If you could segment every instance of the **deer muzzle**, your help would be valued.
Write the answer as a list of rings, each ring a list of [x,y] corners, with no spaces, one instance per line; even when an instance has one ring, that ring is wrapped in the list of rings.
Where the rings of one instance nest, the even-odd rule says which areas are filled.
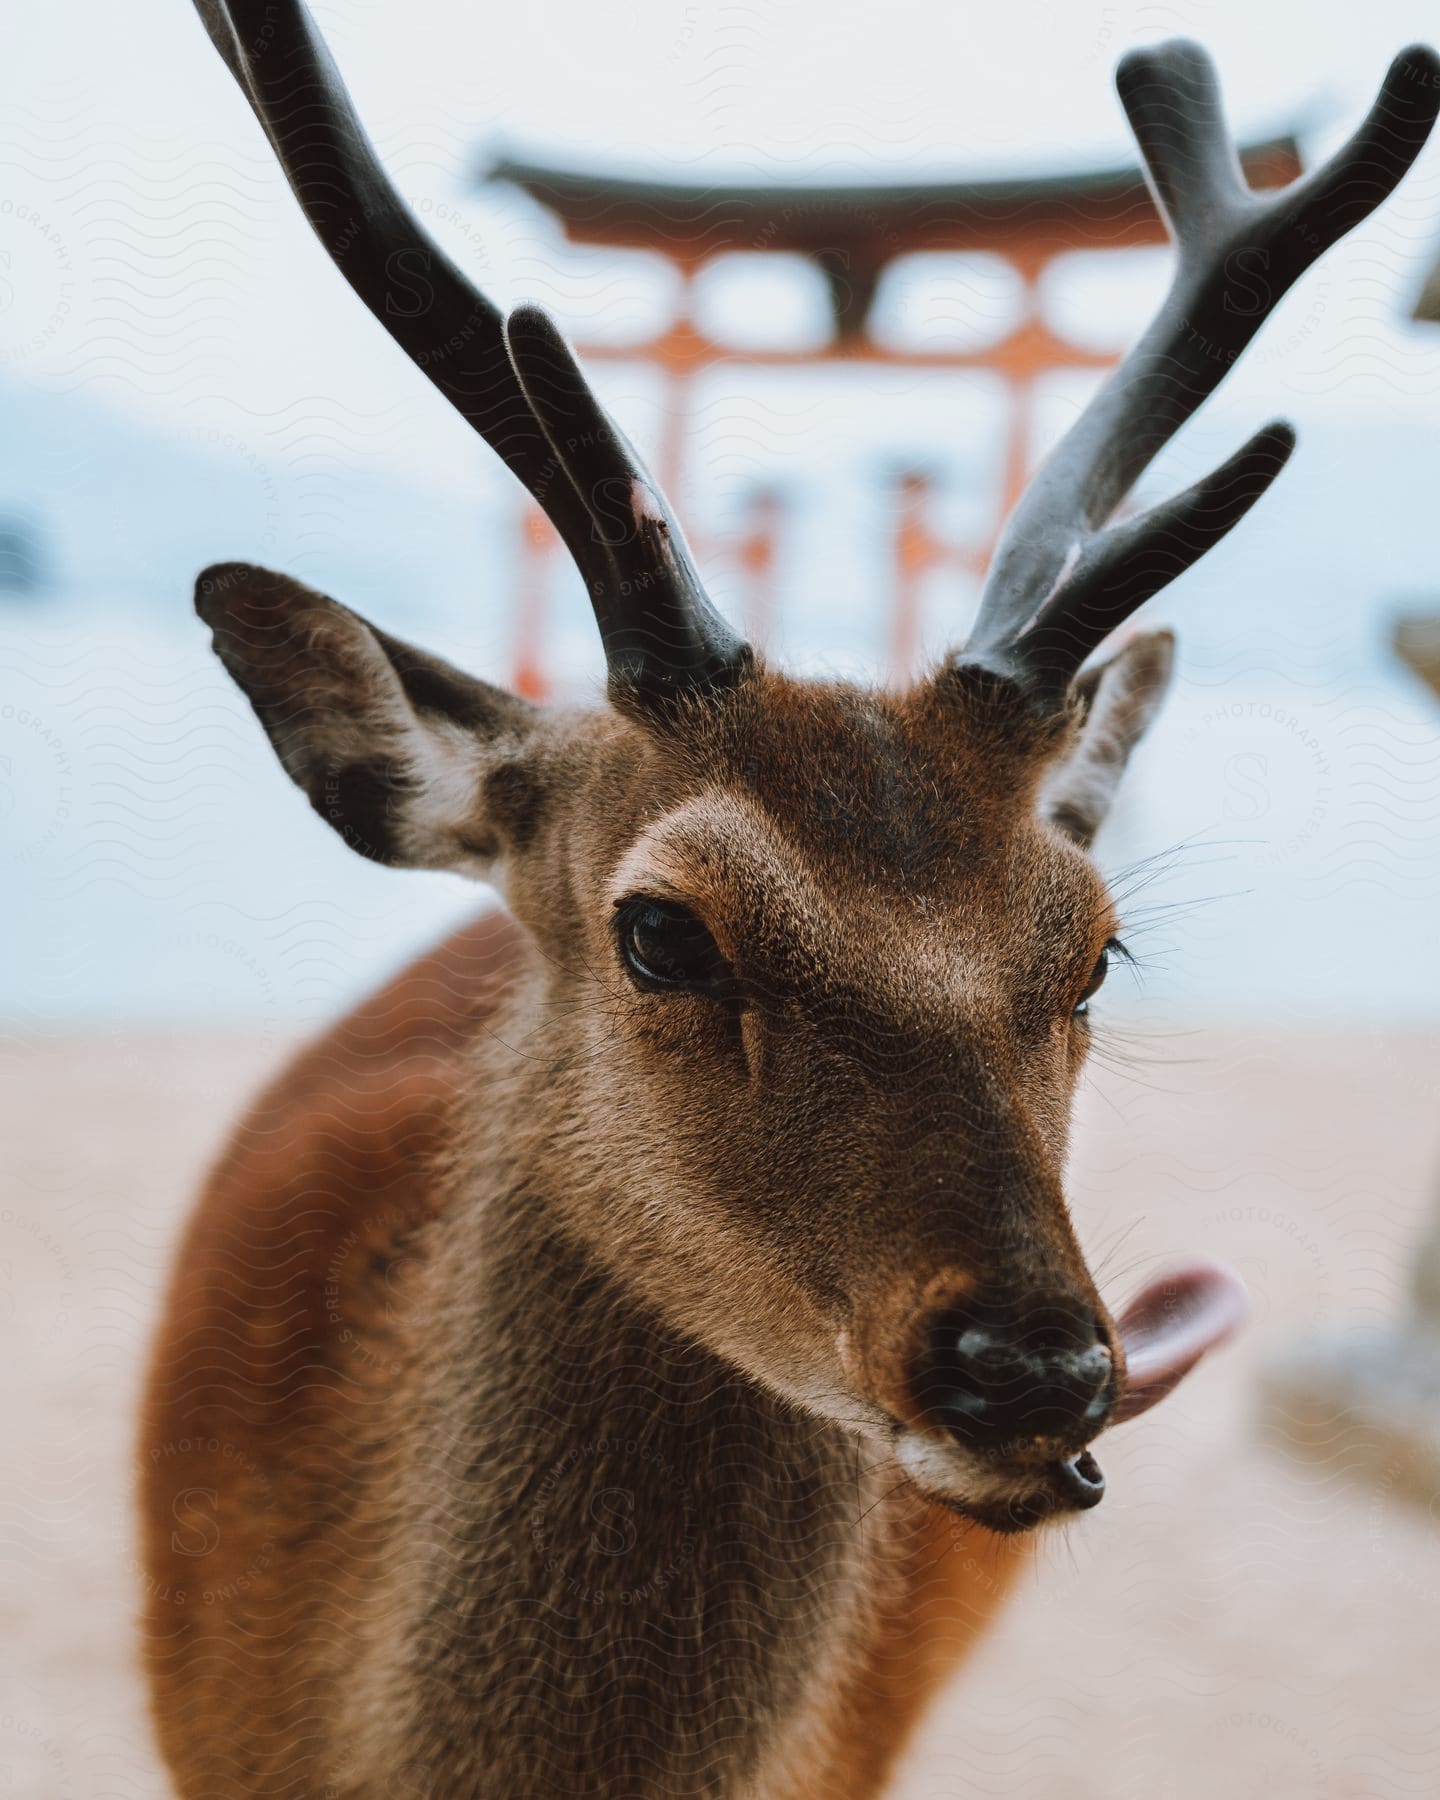
[[[966,1448],[991,1459],[1042,1454],[1068,1458],[1083,1449],[1107,1423],[1118,1392],[1114,1353],[1099,1319],[1087,1304],[1057,1296],[1022,1309],[988,1307],[971,1302],[947,1308],[932,1321],[912,1382],[918,1408]]]
[[[928,1314],[907,1383],[910,1420],[896,1438],[898,1460],[922,1493],[999,1533],[1018,1532],[1095,1506],[1105,1493],[1104,1477],[1088,1447],[1104,1428],[1138,1416],[1163,1399],[1209,1352],[1240,1328],[1247,1313],[1244,1287],[1231,1270],[1196,1260],[1152,1279],[1112,1320],[1073,1294],[987,1301],[983,1291],[965,1294]]]

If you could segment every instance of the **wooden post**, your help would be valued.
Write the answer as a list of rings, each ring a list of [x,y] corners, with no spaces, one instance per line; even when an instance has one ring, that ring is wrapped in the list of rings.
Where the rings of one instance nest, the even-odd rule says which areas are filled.
[[[545,605],[548,565],[558,539],[553,528],[538,508],[527,503],[522,510],[518,585],[514,643],[512,685],[515,692],[527,699],[539,702],[549,698],[550,687],[545,645],[546,610]]]
[[[891,682],[904,686],[913,676],[921,635],[920,607],[923,581],[936,560],[938,547],[927,523],[932,485],[923,470],[908,469],[900,475],[894,491],[893,564],[893,597],[888,665]]]
[[[775,569],[782,505],[780,494],[773,487],[758,487],[751,496],[746,521],[736,545],[736,558],[746,578],[742,625],[747,639],[763,650],[775,625]]]

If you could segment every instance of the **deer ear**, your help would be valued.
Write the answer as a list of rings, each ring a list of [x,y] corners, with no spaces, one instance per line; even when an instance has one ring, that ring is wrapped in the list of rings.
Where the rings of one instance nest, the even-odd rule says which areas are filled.
[[[1132,751],[1155,715],[1168,688],[1173,664],[1174,638],[1167,630],[1133,637],[1113,658],[1081,673],[1071,686],[1072,701],[1081,708],[1080,726],[1064,758],[1048,774],[1041,790],[1041,814],[1078,843],[1089,846],[1104,819]]]
[[[486,873],[520,820],[496,817],[484,801],[488,778],[520,750],[536,727],[537,708],[384,634],[339,603],[283,575],[236,563],[211,566],[196,581],[195,609],[212,630],[215,650],[253,707],[283,765],[316,810],[354,850],[382,864]],[[501,780],[508,797],[517,784]]]

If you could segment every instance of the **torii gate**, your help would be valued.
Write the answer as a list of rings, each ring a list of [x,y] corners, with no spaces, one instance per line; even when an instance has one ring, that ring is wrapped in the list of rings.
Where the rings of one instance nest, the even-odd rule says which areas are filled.
[[[983,370],[1000,377],[1009,392],[1001,503],[984,545],[963,547],[944,542],[926,523],[928,483],[918,469],[902,477],[894,496],[889,661],[896,675],[908,670],[919,642],[919,582],[936,565],[983,571],[999,530],[1025,483],[1032,461],[1032,398],[1037,380],[1056,370],[1108,369],[1116,358],[1070,343],[1042,318],[1037,292],[1051,262],[1070,251],[1160,245],[1167,237],[1139,168],[1126,166],[1029,178],[855,186],[715,185],[627,179],[506,156],[486,167],[482,180],[511,183],[555,214],[572,243],[646,251],[668,259],[678,271],[680,301],[664,331],[638,346],[580,345],[586,361],[644,361],[658,366],[667,380],[666,426],[656,471],[668,492],[678,492],[689,433],[693,383],[713,362],[793,368],[846,360],[919,371]],[[882,275],[892,261],[919,252],[984,252],[1004,258],[1019,278],[1022,301],[1017,322],[1005,336],[976,350],[900,350],[878,343],[870,330],[873,301]],[[736,252],[799,254],[819,268],[828,286],[833,324],[832,340],[820,350],[740,351],[707,338],[695,323],[692,284],[707,261]],[[513,678],[517,690],[537,698],[546,692],[541,568],[554,533],[533,508],[525,519],[524,572]],[[780,501],[762,492],[744,534],[733,545],[751,586],[747,625],[761,628],[768,613]],[[1272,187],[1293,181],[1302,170],[1295,136],[1286,133],[1242,150],[1242,164],[1252,187]]]

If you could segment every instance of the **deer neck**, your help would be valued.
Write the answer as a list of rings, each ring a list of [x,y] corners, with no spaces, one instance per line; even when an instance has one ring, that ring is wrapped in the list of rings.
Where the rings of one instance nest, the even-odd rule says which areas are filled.
[[[397,1562],[372,1621],[381,1697],[369,1681],[366,1731],[382,1716],[400,1767],[422,1759],[428,1778],[465,1774],[468,1763],[432,1767],[426,1745],[497,1771],[495,1793],[571,1776],[577,1792],[710,1792],[716,1768],[735,1767],[735,1744],[749,1742],[753,1770],[842,1670],[843,1645],[857,1643],[882,1578],[859,1523],[878,1496],[855,1441],[837,1427],[804,1415],[662,1323],[568,1235],[544,1185],[496,1155],[444,1220],[428,1263],[420,1360],[398,1401],[408,1416],[407,1461],[384,1508],[403,1517]]]

